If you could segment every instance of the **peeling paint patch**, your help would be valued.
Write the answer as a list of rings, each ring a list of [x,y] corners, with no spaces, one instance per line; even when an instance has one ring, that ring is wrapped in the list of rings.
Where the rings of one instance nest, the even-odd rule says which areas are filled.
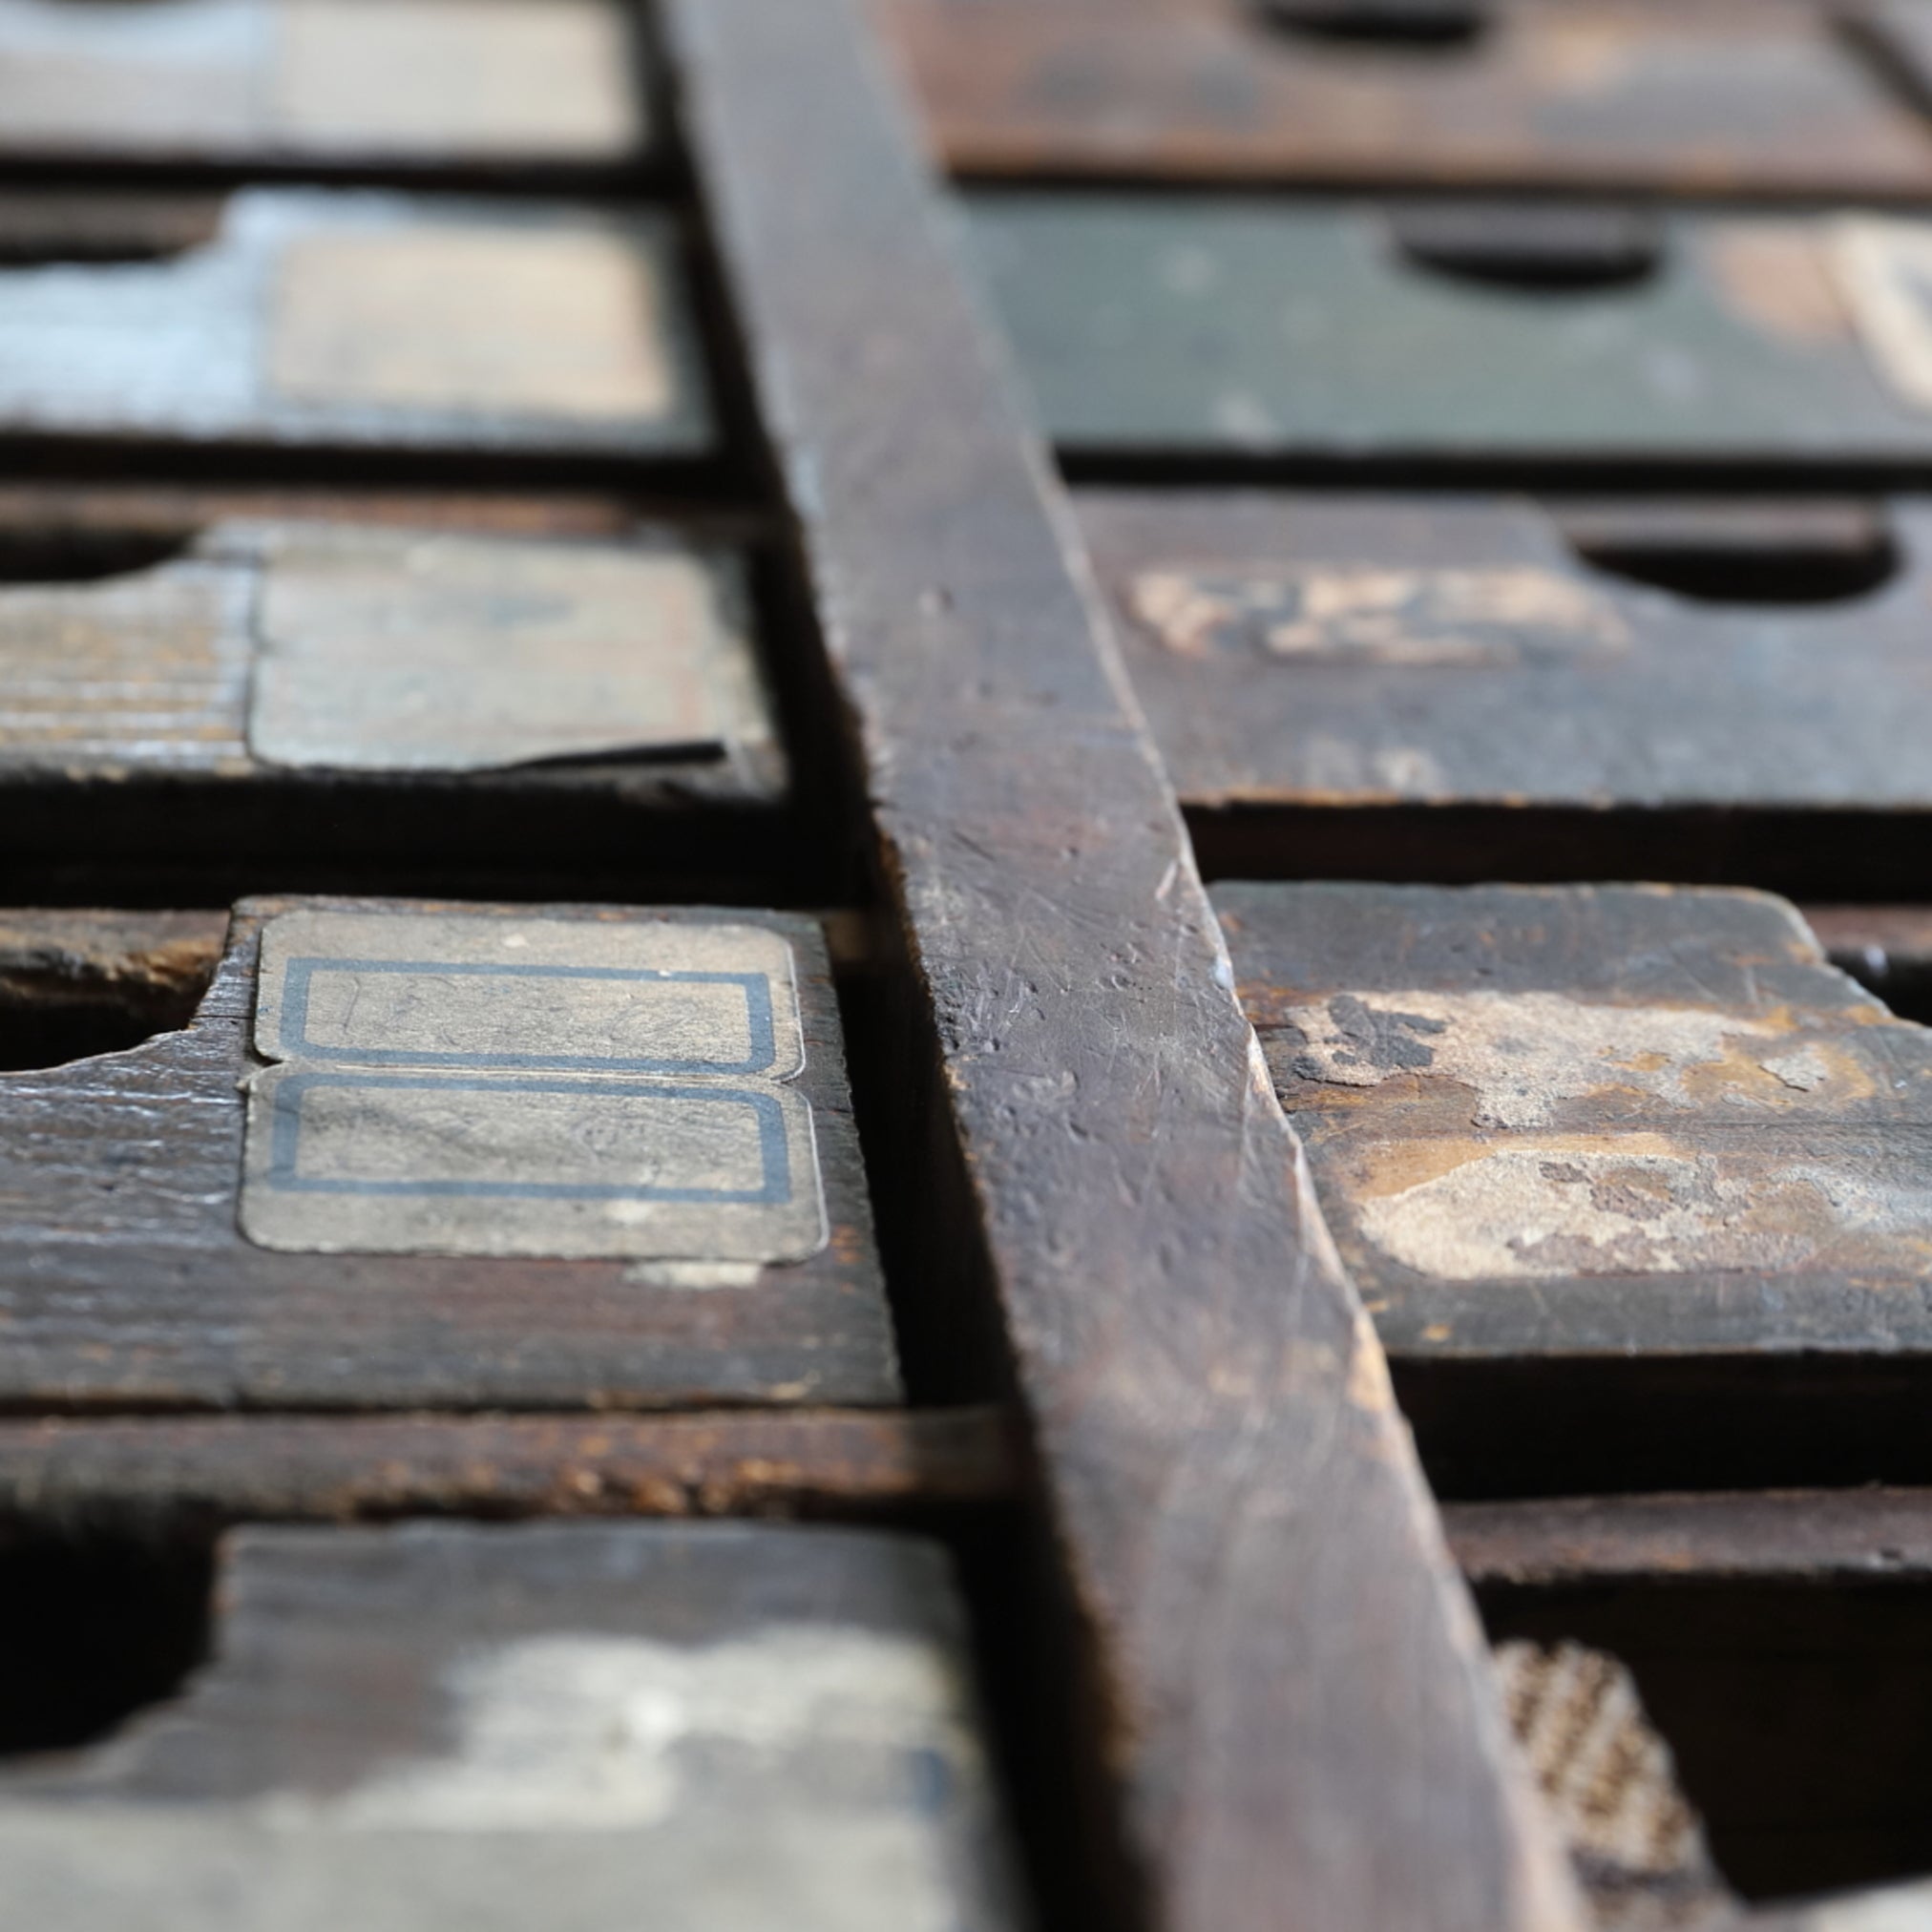
[[[971,1768],[976,1761],[963,1684],[949,1657],[931,1644],[854,1628],[787,1626],[699,1648],[638,1638],[544,1637],[482,1651],[462,1663],[450,1686],[458,1707],[458,1738],[452,1754],[396,1763],[330,1804],[330,1823],[365,1829],[622,1831],[668,1818],[716,1774],[709,1762],[723,1752],[769,1773],[824,1750],[883,1757],[928,1750]]]
[[[1559,1142],[1491,1149],[1465,1160],[1443,1174],[1359,1206],[1362,1232],[1385,1255],[1420,1273],[1456,1281],[1794,1267],[1812,1257],[1820,1242],[1806,1227],[1829,1232],[1829,1206],[1804,1184],[1772,1183],[1768,1187],[1723,1174],[1712,1158],[1693,1152],[1571,1146]]]
[[[1837,1102],[1873,1091],[1873,1074],[1844,1044],[1797,1037],[1790,1022],[1690,1007],[1601,1005],[1548,992],[1451,994],[1398,991],[1369,995],[1336,994],[1318,1004],[1287,1006],[1282,1017],[1304,1042],[1287,1060],[1292,1077],[1346,1086],[1373,1087],[1404,1073],[1459,1083],[1476,1095],[1475,1125],[1526,1128],[1549,1123],[1559,1102],[1610,1091],[1641,1094],[1684,1110],[1717,1102],[1790,1107],[1794,1091]]]
[[[1238,651],[1296,660],[1325,658],[1410,664],[1511,663],[1529,656],[1623,649],[1630,634],[1614,606],[1591,585],[1532,565],[1405,571],[1374,564],[1270,564],[1218,570],[1170,568],[1142,573],[1128,591],[1131,612],[1168,650],[1189,658]]]
[[[1807,1046],[1791,1053],[1766,1058],[1758,1063],[1793,1091],[1811,1092],[1822,1086],[1829,1078],[1830,1070],[1825,1059],[1815,1046]]]
[[[1891,1184],[1854,1160],[1794,1160],[1776,1150],[1721,1153],[1695,1148],[1659,1134],[1534,1136],[1502,1145],[1471,1140],[1424,1142],[1430,1161],[1418,1164],[1413,1144],[1397,1143],[1368,1155],[1353,1189],[1362,1236],[1390,1258],[1418,1272],[1444,1280],[1548,1279],[1588,1275],[1796,1270],[1828,1256],[1920,1270],[1932,1250],[1932,1190]]]

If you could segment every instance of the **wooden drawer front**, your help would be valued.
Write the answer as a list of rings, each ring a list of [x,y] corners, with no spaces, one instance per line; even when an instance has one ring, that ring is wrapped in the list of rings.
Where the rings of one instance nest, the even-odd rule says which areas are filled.
[[[1501,210],[1132,195],[983,197],[973,204],[978,251],[1048,432],[1064,451],[1093,459],[1183,454],[1206,458],[1519,457],[1850,463],[1923,456],[1932,449],[1932,353],[1922,293],[1928,229],[1907,220],[1606,211],[1582,220],[1564,207]]]
[[[814,1932],[958,1926],[965,1932],[1005,1932],[1021,1922],[966,1653],[963,1616],[943,1552],[925,1542],[832,1528],[621,1525],[238,1531],[221,1553],[215,1658],[180,1698],[99,1751],[0,1777],[0,1825],[12,1900],[39,1924],[76,1928],[109,1922],[324,1932],[344,1924],[598,1927],[633,1922],[639,1910],[688,1925],[785,1924]]]
[[[1898,815],[1900,863],[1932,799],[1932,751],[1920,725],[1932,685],[1922,639],[1932,530],[1923,502],[1531,502],[1523,497],[1090,491],[1080,499],[1083,528],[1128,665],[1176,786],[1207,845],[1240,837],[1242,863],[1301,873],[1352,862],[1322,844],[1321,820],[1406,818],[1418,841],[1432,816],[1444,827],[1433,847],[1443,869],[1490,863],[1453,814],[1482,810],[1499,839],[1533,814],[1566,814],[1573,876],[1590,813],[1782,815],[1755,867],[1788,866],[1804,837],[1790,823],[1805,813]],[[1683,842],[1606,861],[1684,878],[1708,856]],[[1839,879],[1883,854],[1814,825],[1809,834]],[[1734,852],[1749,827],[1734,816],[1725,831]]]
[[[158,228],[168,208],[131,203],[117,217],[124,234],[83,231],[69,201],[50,204],[30,244],[36,204],[7,210],[21,265],[0,267],[0,433],[461,454],[695,457],[711,448],[710,411],[688,315],[674,229],[662,214],[472,200],[428,201],[392,193],[244,189],[211,210],[198,234]]]
[[[1768,191],[1884,193],[1922,186],[1932,175],[1925,125],[1830,28],[1823,7],[1758,0],[1684,8],[1576,0],[1503,0],[1407,10],[1415,25],[1346,32],[1347,7],[1231,0],[890,0],[882,15],[911,64],[940,157],[964,175],[1279,181],[1407,178],[1460,185],[1637,185],[1695,193]],[[1906,61],[1921,59],[1909,12],[1900,27],[1876,17],[1867,32]]]
[[[0,7],[0,153],[37,159],[411,168],[612,169],[638,159],[650,135],[631,19],[622,0],[154,0],[133,10],[113,0],[7,0]]]
[[[888,1403],[899,1393],[822,939],[811,921],[781,914],[441,907],[387,902],[253,901],[239,910],[211,986],[190,1025],[122,1053],[5,1076],[0,1291],[17,1344],[2,1372],[10,1402],[315,1407],[689,1407],[709,1402]],[[17,921],[22,979],[32,980],[31,920]],[[257,983],[264,932],[271,980]]]

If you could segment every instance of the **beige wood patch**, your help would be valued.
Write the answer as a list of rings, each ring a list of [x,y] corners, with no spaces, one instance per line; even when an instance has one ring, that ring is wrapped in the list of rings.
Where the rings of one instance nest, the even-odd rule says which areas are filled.
[[[255,1047],[275,1064],[249,1078],[242,1228],[259,1245],[299,1250],[773,1262],[803,1259],[824,1243],[825,1218],[809,1105],[788,1082],[804,1066],[789,945],[757,926],[314,911],[284,914],[263,928]]]
[[[644,136],[635,58],[622,10],[608,0],[282,0],[272,100],[275,132],[300,147],[373,150],[403,156],[458,154],[611,161],[636,151]]]
[[[1171,568],[1140,574],[1131,588],[1132,612],[1166,648],[1185,658],[1244,650],[1292,660],[1329,659],[1404,664],[1510,663],[1534,656],[1621,649],[1629,643],[1628,628],[1613,605],[1586,583],[1535,566],[1401,570],[1385,565],[1316,562],[1213,568]]]
[[[664,418],[678,401],[660,262],[640,237],[480,224],[313,235],[290,241],[282,254],[274,308],[268,380],[284,398],[297,403],[621,421]]]
[[[276,542],[266,559],[248,737],[256,757],[274,764],[368,769],[481,769],[539,760],[676,747],[722,747],[728,729],[710,674],[715,660],[749,647],[726,623],[714,570],[690,554],[593,546],[561,546],[372,533],[304,536]]]
[[[1832,240],[1832,259],[1838,284],[1867,355],[1880,376],[1901,401],[1914,408],[1932,410],[1932,222],[1854,218],[1838,222]]]

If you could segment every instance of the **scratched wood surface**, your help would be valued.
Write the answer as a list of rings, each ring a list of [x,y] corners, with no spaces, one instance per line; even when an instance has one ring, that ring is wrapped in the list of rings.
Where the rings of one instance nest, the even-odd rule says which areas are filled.
[[[1744,192],[1875,196],[1922,192],[1932,180],[1932,137],[1922,117],[1894,92],[1875,61],[1833,33],[1829,10],[1796,0],[1667,6],[1645,0],[1507,0],[1438,10],[1447,27],[1412,9],[1418,29],[1347,32],[1345,10],[1226,0],[878,0],[877,14],[915,80],[937,154],[953,171],[976,178],[1434,183],[1469,187],[1626,187],[1706,195]],[[1877,38],[1887,53],[1913,39],[1911,20],[1880,23]]]
[[[650,128],[633,16],[621,0],[152,0],[134,10],[115,0],[7,0],[0,7],[0,155],[40,162],[202,164],[557,173],[614,172],[637,161],[649,146]]]
[[[1085,1658],[1084,1753],[1111,1776],[1140,1923],[1219,1932],[1282,1925],[1481,1932],[1572,1923],[1568,1873],[1531,1810],[1370,1330],[1312,1208],[1297,1148],[1265,1087],[1172,800],[1068,563],[1063,508],[1005,386],[906,126],[884,96],[853,10],[834,0],[674,0],[665,17],[727,283],[746,331],[759,401],[791,494],[826,637],[853,712],[889,877],[941,1052],[939,1101],[957,1126],[973,1210],[1006,1322]]]
[[[47,221],[35,222],[35,196],[14,195],[0,222],[11,258],[0,263],[0,435],[24,439],[164,442],[194,448],[277,450],[285,467],[302,452],[380,451],[391,466],[412,457],[630,459],[687,465],[713,449],[710,402],[689,315],[676,221],[662,209],[456,197],[423,200],[392,192],[247,187],[202,208],[124,196],[113,221],[75,249],[64,240],[74,198],[55,198]],[[193,241],[173,232],[189,211],[207,225]]]
[[[1562,204],[1511,209],[1128,193],[982,195],[971,203],[976,253],[1047,432],[1069,459],[1087,465],[1184,458],[1230,466],[1267,460],[1517,459],[1851,465],[1922,460],[1932,447],[1922,224],[1822,216],[1613,211],[1615,221],[1582,222]]]
[[[728,1282],[689,1282],[676,1270],[611,1261],[456,1260],[415,1255],[275,1253],[245,1241],[237,1226],[243,1123],[238,1082],[250,1068],[257,941],[262,921],[295,902],[259,899],[239,908],[222,962],[191,1025],[121,1053],[0,1078],[0,1304],[10,1340],[0,1365],[0,1406],[18,1411],[116,1408],[665,1408],[738,1402],[879,1404],[896,1398],[898,1383],[823,942],[808,919],[747,914],[784,934],[795,950],[808,1063],[800,1087],[812,1105],[832,1238],[819,1254],[796,1265],[742,1270]],[[588,918],[691,919],[689,912],[580,910]]]
[[[641,1899],[660,1922],[708,1927],[786,1923],[806,1932],[899,1932],[915,1924],[1002,1932],[1022,1922],[966,1652],[964,1619],[944,1552],[924,1541],[859,1530],[734,1525],[415,1525],[390,1530],[244,1529],[226,1542],[220,1564],[213,1660],[178,1698],[77,1757],[16,1764],[0,1780],[0,1826],[12,1909],[39,1926],[317,1932],[349,1922],[383,1932],[455,1923],[498,1932],[536,1923],[585,1932],[636,1923]]]

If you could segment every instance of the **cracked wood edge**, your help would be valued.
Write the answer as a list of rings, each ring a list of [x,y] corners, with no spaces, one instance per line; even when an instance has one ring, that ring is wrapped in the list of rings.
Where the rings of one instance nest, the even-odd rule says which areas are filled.
[[[943,1071],[1102,1710],[1103,1753],[1139,1919],[1166,1932],[1511,1932],[1578,1923],[1576,1897],[1505,1735],[1474,1616],[1449,1559],[1376,1341],[1313,1208],[1300,1154],[1271,1096],[1171,795],[1074,565],[1070,520],[958,270],[944,211],[847,0],[673,0],[666,12],[691,138],[764,413],[803,534],[819,617],[858,732],[885,861],[943,1055]]]

